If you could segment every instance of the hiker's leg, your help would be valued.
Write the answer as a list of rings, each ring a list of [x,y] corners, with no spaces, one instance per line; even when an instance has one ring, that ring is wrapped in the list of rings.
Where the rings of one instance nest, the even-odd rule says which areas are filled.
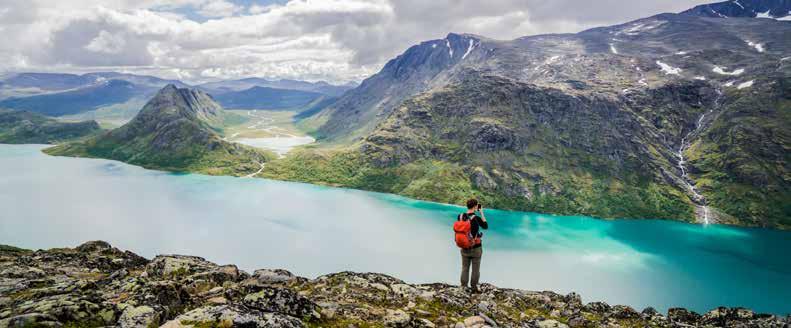
[[[469,273],[471,258],[467,256],[466,255],[464,251],[465,250],[461,250],[462,268],[461,276],[460,280],[461,284],[461,287],[467,287],[468,285],[469,277]]]
[[[479,282],[480,274],[480,266],[482,255],[482,248],[474,249],[474,253],[471,259],[472,269],[472,275],[471,286],[473,289],[477,288]]]

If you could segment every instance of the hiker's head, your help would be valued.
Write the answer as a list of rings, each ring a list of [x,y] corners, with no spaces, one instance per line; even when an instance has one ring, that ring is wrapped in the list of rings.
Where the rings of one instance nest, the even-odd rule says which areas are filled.
[[[477,199],[471,198],[466,203],[467,208],[470,209],[476,209],[479,207],[479,203]]]

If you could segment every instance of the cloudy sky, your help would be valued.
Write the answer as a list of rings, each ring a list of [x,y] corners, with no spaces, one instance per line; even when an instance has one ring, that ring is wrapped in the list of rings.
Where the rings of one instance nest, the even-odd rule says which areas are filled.
[[[388,60],[419,41],[442,38],[449,32],[472,33],[498,39],[510,39],[520,36],[545,33],[576,32],[590,27],[614,24],[663,12],[677,12],[707,1],[697,0],[440,0],[89,0],[1,0],[0,5],[0,34],[4,39],[0,44],[0,72],[37,71],[60,72],[81,72],[109,70],[148,74],[194,82],[255,76],[271,78],[288,78],[336,82],[357,81],[377,71]]]

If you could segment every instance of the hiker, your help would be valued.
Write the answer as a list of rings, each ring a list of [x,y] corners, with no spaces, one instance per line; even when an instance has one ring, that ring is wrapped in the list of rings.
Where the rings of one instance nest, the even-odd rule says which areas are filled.
[[[479,229],[488,229],[488,224],[484,215],[482,205],[475,199],[471,199],[466,202],[467,211],[459,215],[454,225],[454,229],[456,242],[460,250],[462,260],[461,287],[466,289],[469,281],[472,293],[477,293],[480,274],[480,266],[482,254],[482,246],[481,239],[483,234]],[[470,281],[470,267],[472,267],[472,276]]]

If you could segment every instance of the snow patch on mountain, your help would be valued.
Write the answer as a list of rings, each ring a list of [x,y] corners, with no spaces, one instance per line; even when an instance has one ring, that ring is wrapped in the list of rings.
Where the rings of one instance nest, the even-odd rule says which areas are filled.
[[[748,88],[752,86],[754,82],[754,80],[750,80],[750,81],[745,82],[738,85],[737,88],[738,89],[743,89]]]
[[[712,71],[715,73],[722,75],[735,76],[741,75],[746,70],[742,69],[738,69],[731,72],[728,72],[724,70],[728,67],[725,67],[715,66]]]
[[[765,52],[765,49],[763,44],[754,42],[748,40],[744,41],[751,47],[755,48],[758,52],[762,53]]]
[[[470,38],[468,48],[462,57],[462,60],[466,58],[477,45],[472,38],[471,40]]]
[[[681,68],[674,67],[667,64],[663,62],[657,60],[656,63],[666,75],[680,75],[680,74],[682,70]]]
[[[773,17],[769,14],[770,12],[770,10],[765,11],[767,12],[761,13],[756,13],[756,18],[768,18],[773,19]]]
[[[616,54],[618,54],[618,52],[613,43],[611,43],[609,44],[611,53]]]
[[[453,58],[453,48],[452,48],[450,43],[449,40],[446,39],[446,46],[448,49],[450,58]]]

